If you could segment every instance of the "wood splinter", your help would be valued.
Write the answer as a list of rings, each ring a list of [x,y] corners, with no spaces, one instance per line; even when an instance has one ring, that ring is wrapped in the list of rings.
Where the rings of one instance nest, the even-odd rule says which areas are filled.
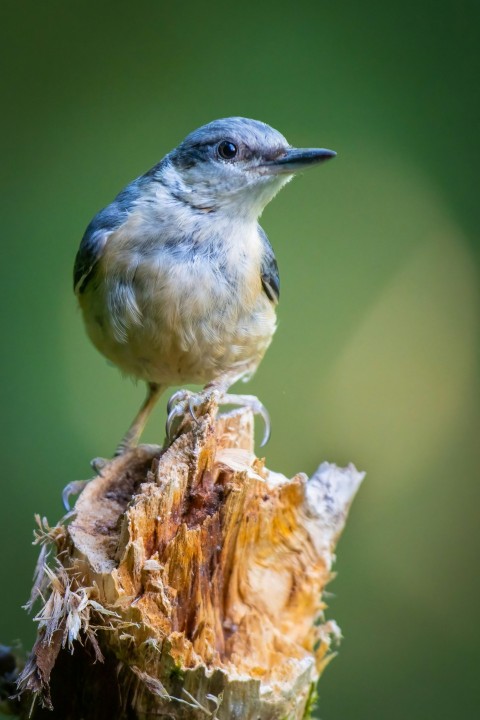
[[[192,421],[170,447],[141,446],[112,461],[82,492],[71,515],[52,529],[42,520],[36,538],[42,549],[31,599],[44,602],[37,616],[38,638],[18,683],[26,718],[35,699],[31,717],[70,720],[144,719],[293,720],[309,717],[319,675],[331,656],[331,644],[340,636],[336,622],[323,619],[322,592],[331,575],[334,548],[363,475],[352,464],[343,469],[323,462],[309,480],[302,472],[291,479],[270,471],[253,453],[253,416],[246,408],[216,418],[217,407],[211,397],[200,410],[198,425]],[[56,551],[56,560],[47,557],[52,546]]]

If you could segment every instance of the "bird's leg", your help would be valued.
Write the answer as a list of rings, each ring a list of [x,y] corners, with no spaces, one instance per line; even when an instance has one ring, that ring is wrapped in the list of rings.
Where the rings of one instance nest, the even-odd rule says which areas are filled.
[[[116,457],[135,447],[138,443],[150,415],[165,387],[155,383],[148,383],[148,388],[147,395],[145,400],[124,437],[118,446],[115,452]]]
[[[147,383],[148,389],[147,396],[129,428],[114,453],[114,457],[121,455],[137,445],[148,419],[160,396],[165,389],[165,385],[157,385],[157,383]],[[90,463],[95,472],[101,475],[103,470],[111,461],[106,458],[98,457],[93,459]]]
[[[114,453],[114,457],[118,457],[129,450],[134,448],[137,444],[149,417],[165,387],[154,383],[148,383],[148,389],[146,398],[127,432]],[[65,509],[70,510],[69,503],[69,499],[72,495],[76,495],[80,494],[89,481],[74,481],[68,484],[64,489],[62,493],[62,498]],[[98,457],[91,460],[91,466],[99,476],[105,468],[111,461],[110,459]]]

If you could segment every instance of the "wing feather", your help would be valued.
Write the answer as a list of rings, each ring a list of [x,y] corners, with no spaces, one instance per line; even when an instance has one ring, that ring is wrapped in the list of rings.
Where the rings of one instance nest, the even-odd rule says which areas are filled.
[[[278,266],[273,249],[266,234],[259,225],[259,232],[262,239],[263,247],[263,253],[261,267],[261,280],[264,291],[273,304],[278,304],[280,293],[280,282]]]
[[[97,264],[102,254],[110,234],[118,229],[126,221],[141,193],[143,185],[151,181],[152,168],[150,172],[138,178],[121,191],[111,204],[100,211],[89,224],[82,239],[75,261],[74,270],[74,290],[77,295],[83,293],[91,280],[94,276]]]

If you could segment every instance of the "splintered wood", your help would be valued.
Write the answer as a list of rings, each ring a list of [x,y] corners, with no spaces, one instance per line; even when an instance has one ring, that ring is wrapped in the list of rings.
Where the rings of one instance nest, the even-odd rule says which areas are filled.
[[[330,646],[340,633],[335,623],[323,619],[322,592],[331,575],[334,548],[352,500],[363,476],[351,465],[343,470],[324,462],[310,479],[300,473],[291,479],[269,471],[253,453],[253,418],[249,410],[241,410],[216,418],[217,407],[212,399],[206,401],[196,424],[193,420],[167,450],[145,445],[111,462],[100,476],[90,482],[77,501],[72,522],[50,533],[57,548],[57,565],[39,580],[43,598],[59,593],[55,627],[40,621],[38,640],[21,680],[21,688],[38,694],[46,705],[63,702],[58,686],[70,683],[72,699],[78,691],[70,669],[64,672],[71,650],[83,669],[89,664],[91,714],[75,699],[79,712],[71,711],[68,718],[211,718],[235,720],[300,719],[308,714],[315,685],[330,655]],[[102,711],[102,689],[107,665],[114,669],[108,679],[118,687],[106,712]],[[96,656],[103,664],[97,689],[92,663]],[[41,670],[46,656],[48,668]]]

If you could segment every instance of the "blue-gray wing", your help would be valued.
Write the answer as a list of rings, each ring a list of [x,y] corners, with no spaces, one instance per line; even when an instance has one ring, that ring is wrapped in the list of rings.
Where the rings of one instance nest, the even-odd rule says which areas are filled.
[[[130,183],[115,199],[112,203],[98,213],[89,224],[82,239],[75,261],[74,270],[74,290],[77,295],[83,293],[89,283],[95,275],[97,264],[101,257],[109,235],[116,230],[125,222],[135,203],[141,195],[143,185],[150,180],[147,174]]]
[[[91,228],[92,222],[88,227],[83,237],[75,259],[73,281],[74,279],[74,292],[78,295],[83,293],[95,274],[97,264],[101,256],[107,240],[109,232],[106,230]]]
[[[259,231],[263,246],[263,253],[261,267],[261,280],[263,288],[267,296],[274,304],[278,304],[280,293],[280,282],[278,266],[273,249],[266,234],[259,225]]]

